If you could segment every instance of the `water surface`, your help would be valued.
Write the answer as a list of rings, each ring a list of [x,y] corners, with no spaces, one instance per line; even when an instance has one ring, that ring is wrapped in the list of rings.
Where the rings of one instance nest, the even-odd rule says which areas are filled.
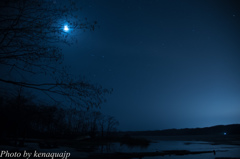
[[[147,147],[139,147],[141,146],[130,147],[126,145],[122,145],[118,143],[113,143],[108,145],[102,146],[99,147],[97,151],[99,152],[103,152],[107,153],[112,152],[153,152],[160,151],[158,152],[169,150],[178,150],[199,151],[211,151],[215,150],[217,154],[212,153],[198,154],[190,155],[178,156],[174,155],[168,156],[145,157],[143,158],[145,159],[162,159],[160,158],[167,159],[197,159],[213,159],[216,157],[236,157],[240,158],[240,146],[234,145],[213,145],[212,143],[203,141],[161,141],[159,140],[152,143]]]

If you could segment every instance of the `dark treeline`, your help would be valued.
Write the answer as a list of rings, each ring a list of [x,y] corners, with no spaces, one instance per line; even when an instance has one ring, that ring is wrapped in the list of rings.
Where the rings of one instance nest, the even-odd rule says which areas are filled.
[[[0,99],[0,126],[1,124],[0,138],[61,138],[72,138],[82,136],[87,136],[94,137],[99,136],[103,137],[107,136],[111,136],[112,132],[116,131],[116,127],[118,124],[114,117],[110,116],[103,115],[100,111],[80,110],[75,109],[71,108],[62,108],[57,105],[51,105],[37,104],[29,97],[19,95],[12,98],[1,96]]]
[[[125,132],[130,135],[134,135],[153,136],[172,136],[191,135],[240,135],[240,124],[233,124],[229,125],[219,125],[210,127],[198,128],[193,128],[177,129],[155,130],[157,131],[139,131]]]

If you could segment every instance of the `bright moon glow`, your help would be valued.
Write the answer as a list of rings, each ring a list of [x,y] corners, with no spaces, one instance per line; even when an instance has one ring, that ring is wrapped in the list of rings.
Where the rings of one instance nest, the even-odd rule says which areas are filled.
[[[69,31],[69,29],[67,25],[66,26],[65,24],[64,29],[65,32]]]

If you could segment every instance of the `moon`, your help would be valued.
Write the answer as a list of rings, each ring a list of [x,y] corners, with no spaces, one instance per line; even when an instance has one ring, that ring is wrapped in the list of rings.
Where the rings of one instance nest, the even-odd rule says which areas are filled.
[[[66,25],[65,25],[63,30],[66,32],[70,31],[69,30],[69,27]]]

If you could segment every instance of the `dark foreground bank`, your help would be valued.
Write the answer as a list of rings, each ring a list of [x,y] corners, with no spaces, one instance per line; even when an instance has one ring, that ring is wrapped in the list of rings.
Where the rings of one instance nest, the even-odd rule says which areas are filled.
[[[215,154],[217,152],[215,151],[196,151],[178,150],[171,150],[171,151],[153,152],[149,152],[131,153],[118,153],[120,152],[112,153],[107,153],[103,154],[99,153],[91,154],[88,159],[128,159],[137,158],[141,159],[145,157],[163,156],[179,155],[183,156],[184,155],[196,154],[211,153]]]

